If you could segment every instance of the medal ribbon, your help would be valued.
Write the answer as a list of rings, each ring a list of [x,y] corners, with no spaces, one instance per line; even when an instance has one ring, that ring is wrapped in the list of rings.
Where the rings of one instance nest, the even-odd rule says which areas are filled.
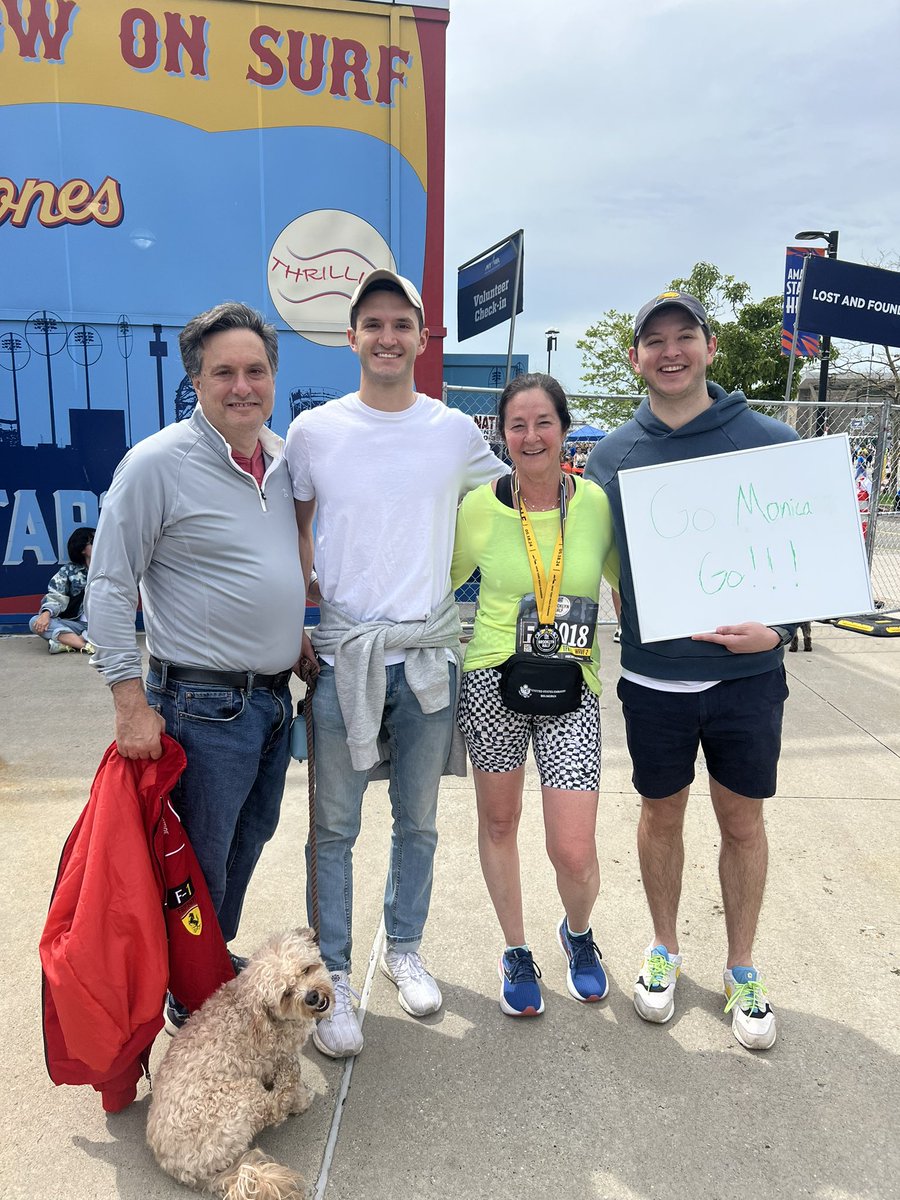
[[[552,556],[549,574],[545,574],[540,551],[528,513],[520,493],[517,474],[514,470],[512,477],[512,489],[521,520],[526,549],[532,576],[537,607],[539,626],[554,626],[562,578],[564,533],[567,505],[567,493],[565,476],[560,477],[560,530]]]

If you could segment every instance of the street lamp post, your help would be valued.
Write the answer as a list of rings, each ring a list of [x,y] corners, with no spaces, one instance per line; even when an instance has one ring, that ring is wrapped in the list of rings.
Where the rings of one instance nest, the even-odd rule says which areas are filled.
[[[822,436],[826,433],[827,392],[831,345],[831,335],[823,334],[821,344],[820,369],[818,391],[818,404],[815,420],[815,436]],[[835,230],[828,232],[823,231],[805,230],[795,235],[796,240],[825,240],[827,244],[827,258],[837,258],[839,231]]]
[[[559,329],[549,329],[546,331],[547,345],[547,374],[551,374],[551,352],[557,349],[557,340],[559,333]]]

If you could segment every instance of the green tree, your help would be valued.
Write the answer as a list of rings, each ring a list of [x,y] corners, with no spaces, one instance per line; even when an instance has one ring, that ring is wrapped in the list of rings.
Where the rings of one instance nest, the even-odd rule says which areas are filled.
[[[628,354],[632,339],[634,315],[610,309],[594,324],[587,329],[583,338],[577,341],[575,346],[582,351],[582,381],[592,391],[600,394],[573,397],[573,405],[586,421],[607,430],[620,426],[633,415],[636,405],[635,397],[645,394],[646,389],[642,379],[634,374]]]
[[[782,296],[776,295],[753,301],[748,285],[707,262],[697,262],[688,277],[671,280],[671,289],[686,291],[700,299],[709,314],[711,331],[717,336],[718,348],[709,376],[728,391],[740,388],[752,400],[777,404],[784,399],[789,359],[781,354]],[[643,381],[633,372],[628,355],[632,340],[634,315],[611,309],[589,328],[577,345],[582,352],[582,380],[595,395],[578,396],[574,401],[584,417],[608,429],[616,427],[633,414],[636,401],[624,398],[645,392]],[[796,369],[791,391],[795,397],[800,374]]]

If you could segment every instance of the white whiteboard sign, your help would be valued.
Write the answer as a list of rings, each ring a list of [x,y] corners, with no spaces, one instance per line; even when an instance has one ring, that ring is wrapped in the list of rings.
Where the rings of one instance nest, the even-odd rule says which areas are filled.
[[[848,435],[843,434],[622,471],[619,476],[641,640],[652,642],[713,630],[718,626],[753,620],[768,624],[850,615],[873,610],[873,599],[853,475]]]

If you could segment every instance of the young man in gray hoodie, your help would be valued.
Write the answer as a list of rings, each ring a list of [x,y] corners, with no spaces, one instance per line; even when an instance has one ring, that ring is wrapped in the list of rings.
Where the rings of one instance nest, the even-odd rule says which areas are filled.
[[[634,987],[634,1006],[643,1019],[662,1024],[674,1015],[676,981],[681,970],[677,923],[684,860],[683,823],[698,750],[702,745],[709,774],[710,795],[721,832],[719,867],[728,946],[723,982],[735,1038],[748,1049],[768,1049],[776,1039],[776,1021],[751,955],[768,867],[762,800],[775,792],[784,700],[788,696],[782,655],[795,627],[769,627],[753,620],[665,642],[641,643],[618,477],[619,470],[694,458],[796,440],[798,435],[789,426],[751,410],[742,391],[729,394],[705,377],[717,349],[705,309],[694,296],[673,290],[651,299],[637,314],[630,356],[634,371],[644,379],[648,392],[634,418],[599,442],[589,458],[584,475],[604,488],[610,500],[621,561],[621,676],[618,687],[633,766],[633,783],[643,799],[638,832],[639,859],[654,931]]]

